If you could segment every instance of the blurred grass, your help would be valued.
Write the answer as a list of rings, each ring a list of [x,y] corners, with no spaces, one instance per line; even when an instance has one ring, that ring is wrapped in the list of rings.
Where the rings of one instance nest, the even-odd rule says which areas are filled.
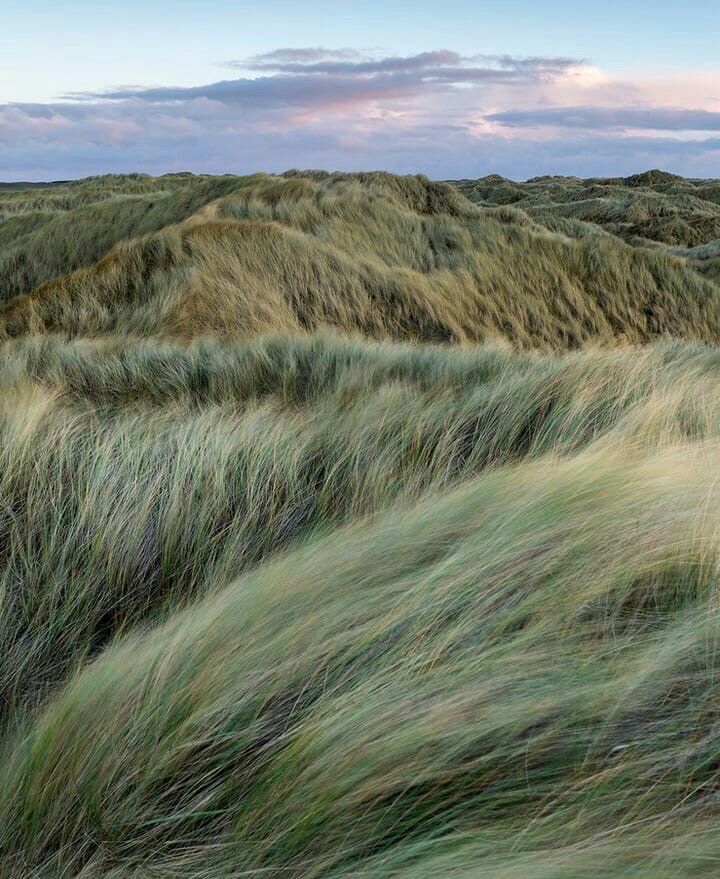
[[[372,875],[445,873],[457,858],[469,857],[474,875],[547,875],[576,851],[585,870],[605,869],[608,860],[665,875],[713,875],[717,858],[656,846],[712,820],[717,782],[716,660],[717,498],[704,477],[718,450],[685,448],[633,462],[606,451],[498,470],[406,513],[319,539],[235,582],[157,628],[119,643],[59,692],[28,728],[9,740],[3,761],[0,845],[7,874],[102,876],[122,864],[123,875],[144,875]]]

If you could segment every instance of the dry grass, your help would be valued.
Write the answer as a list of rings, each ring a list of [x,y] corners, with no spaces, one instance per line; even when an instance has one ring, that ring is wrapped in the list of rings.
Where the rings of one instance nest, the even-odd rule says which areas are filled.
[[[65,333],[73,336],[124,335],[184,339],[210,335],[226,339],[245,339],[270,332],[294,335],[323,329],[387,340],[472,343],[503,340],[524,348],[568,350],[593,342],[643,343],[662,335],[715,343],[720,337],[720,288],[679,254],[630,246],[613,235],[550,230],[516,210],[474,207],[447,184],[387,175],[317,175],[276,177],[176,179],[168,194],[111,195],[93,204],[51,216],[0,251],[0,286],[8,303],[0,311],[0,336],[14,337],[36,333]]]

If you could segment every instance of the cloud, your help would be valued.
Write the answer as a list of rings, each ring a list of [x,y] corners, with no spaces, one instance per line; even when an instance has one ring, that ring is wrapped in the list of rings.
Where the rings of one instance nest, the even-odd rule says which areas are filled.
[[[232,66],[245,70],[268,71],[309,75],[340,73],[354,75],[416,71],[426,71],[445,65],[461,65],[463,58],[457,53],[445,50],[430,52],[426,52],[406,57],[388,57],[372,60],[353,57],[345,59],[328,54],[312,61],[306,60],[288,60],[284,53],[279,57],[273,53],[241,61],[233,62]]]
[[[110,101],[136,100],[155,104],[196,101],[202,99],[264,111],[287,107],[320,107],[413,96],[419,92],[421,85],[413,78],[400,75],[365,78],[341,76],[319,78],[300,76],[278,75],[269,77],[247,78],[221,81],[201,86],[185,87],[134,88],[69,96],[77,98]]]
[[[318,48],[281,48],[233,64],[243,76],[203,85],[117,88],[71,95],[55,102],[0,105],[0,166],[8,179],[45,179],[114,171],[140,170],[155,173],[176,170],[220,172],[280,171],[289,167],[323,167],[342,170],[381,168],[398,172],[422,172],[441,178],[479,176],[493,170],[516,179],[544,173],[616,175],[658,166],[699,177],[716,173],[720,158],[719,138],[703,136],[720,130],[720,113],[709,97],[706,106],[683,107],[684,95],[720,94],[720,79],[711,73],[660,80],[637,76],[624,81],[573,57],[516,56],[505,54],[465,56],[446,48],[404,56]]]
[[[485,55],[473,56],[468,60],[481,63],[490,63],[506,69],[528,72],[550,72],[561,73],[569,69],[585,65],[585,60],[561,56],[557,57],[543,57],[539,56],[521,57],[506,54],[496,55]]]
[[[363,57],[357,50],[348,48],[333,50],[319,47],[313,48],[307,47],[299,48],[281,48],[265,53],[253,56],[245,62],[235,61],[228,62],[229,66],[237,66],[248,67],[248,62],[252,65],[299,63],[311,63],[332,60],[340,60]]]
[[[607,107],[571,106],[522,110],[508,110],[487,115],[489,120],[509,127],[524,127],[547,126],[587,130],[632,129],[664,131],[720,131],[720,113],[701,109],[623,107],[619,108]]]
[[[408,56],[390,56],[372,60],[349,56],[349,49],[338,52],[317,49],[283,49],[231,64],[252,72],[272,75],[249,76],[192,87],[125,88],[99,92],[85,92],[68,95],[68,99],[117,101],[134,99],[154,103],[189,101],[204,99],[251,108],[266,110],[281,107],[317,107],[392,99],[412,99],[423,93],[438,93],[457,86],[499,83],[527,83],[541,81],[563,73],[581,62],[567,58],[516,58],[512,56],[482,56],[486,66],[480,67],[453,51],[439,50]]]
[[[441,50],[425,52],[410,56],[394,56],[375,58],[365,58],[358,52],[346,49],[335,52],[323,49],[283,49],[245,59],[229,62],[229,66],[242,70],[310,75],[339,73],[352,75],[420,71],[431,77],[446,68],[454,69],[456,77],[461,78],[461,71],[471,72],[475,63],[483,63],[486,75],[507,72],[529,76],[551,73],[560,73],[581,63],[578,59],[563,57],[524,57],[488,54],[465,57],[451,50]]]

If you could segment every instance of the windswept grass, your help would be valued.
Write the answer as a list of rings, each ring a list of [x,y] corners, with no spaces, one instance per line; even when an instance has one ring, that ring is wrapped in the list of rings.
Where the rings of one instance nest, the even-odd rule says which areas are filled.
[[[684,257],[667,250],[632,247],[614,235],[588,233],[588,224],[569,229],[561,211],[552,208],[553,224],[543,225],[516,209],[475,207],[453,187],[419,178],[395,178],[388,175],[297,174],[280,177],[175,178],[169,191],[109,197],[41,221],[34,213],[0,222],[0,311],[0,339],[39,333],[60,333],[87,337],[116,334],[181,339],[214,336],[226,339],[245,339],[271,332],[292,336],[324,329],[385,340],[437,342],[482,342],[504,340],[518,347],[566,350],[592,343],[644,343],[663,335],[714,343],[720,339],[720,288]]]
[[[578,875],[602,874],[614,863],[613,875],[713,875],[717,861],[713,816],[717,782],[716,661],[717,499],[705,476],[718,452],[684,450],[622,464],[608,451],[499,471],[408,512],[317,541],[233,583],[165,624],[117,644],[59,692],[27,729],[8,741],[0,775],[6,794],[0,802],[0,844],[6,876],[214,876],[264,874],[279,876],[446,875],[463,864],[475,875]]]
[[[538,180],[519,185],[495,177],[456,187],[419,178],[291,172],[280,177],[110,177],[0,195],[0,528],[0,879],[237,879],[241,877],[459,879],[713,879],[718,875],[720,582],[720,360],[716,241],[670,243],[615,226],[650,205],[712,213],[714,184],[653,172],[619,181]],[[613,220],[574,212],[597,189]]]

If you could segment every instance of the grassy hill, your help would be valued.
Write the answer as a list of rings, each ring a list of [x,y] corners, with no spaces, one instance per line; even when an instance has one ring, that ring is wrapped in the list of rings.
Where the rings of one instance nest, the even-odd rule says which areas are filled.
[[[590,179],[542,177],[519,184],[494,175],[478,180],[457,181],[458,187],[473,203],[487,207],[510,205],[526,213],[535,221],[553,230],[580,237],[603,229],[635,246],[647,247],[684,257],[692,267],[716,280],[720,279],[720,180],[690,180],[655,170],[625,178]]]
[[[716,877],[718,872],[720,571],[720,282],[716,271],[720,182],[688,181],[658,172],[617,180],[546,178],[519,184],[496,177],[450,184],[388,175],[293,172],[278,177],[112,176],[0,194],[0,879],[228,879],[241,876],[538,879]]]
[[[470,204],[453,186],[418,178],[399,178],[384,174],[339,175],[293,173],[283,176],[200,178],[190,176],[103,178],[56,189],[11,193],[0,202],[0,339],[45,332],[97,337],[115,334],[185,340],[207,334],[226,339],[247,339],[269,331],[294,335],[326,329],[385,340],[435,342],[507,341],[518,347],[568,350],[593,342],[643,343],[664,335],[715,343],[720,339],[720,290],[714,280],[697,269],[704,260],[663,247],[634,246],[596,223],[568,221],[564,214],[584,203],[548,201],[553,223],[516,208]],[[542,184],[548,200],[577,192],[572,182]],[[625,189],[619,187],[618,211],[623,210]],[[493,182],[493,191],[501,192],[506,184]]]

